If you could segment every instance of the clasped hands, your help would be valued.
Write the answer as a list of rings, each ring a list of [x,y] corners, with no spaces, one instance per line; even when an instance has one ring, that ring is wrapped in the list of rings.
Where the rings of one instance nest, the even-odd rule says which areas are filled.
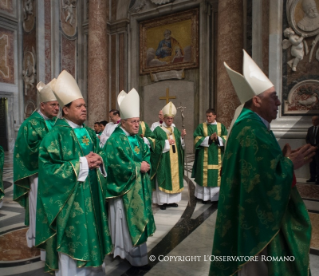
[[[285,145],[282,151],[285,157],[287,157],[293,162],[294,168],[295,170],[301,167],[306,164],[310,163],[317,149],[316,147],[312,146],[309,144],[307,144],[295,150],[291,150],[291,148],[289,144],[285,144]]]
[[[89,154],[85,156],[87,160],[89,168],[90,169],[92,169],[99,168],[102,163],[103,163],[101,156],[95,153],[91,152]]]
[[[212,134],[211,134],[210,138],[212,141],[216,141],[218,137],[216,133],[216,132]]]

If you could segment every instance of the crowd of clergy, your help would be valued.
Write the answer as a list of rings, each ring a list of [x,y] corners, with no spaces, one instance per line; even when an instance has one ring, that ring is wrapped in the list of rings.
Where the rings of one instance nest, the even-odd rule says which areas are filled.
[[[20,127],[14,149],[14,200],[25,208],[25,224],[29,227],[26,234],[27,246],[41,248],[41,258],[45,263],[45,271],[61,275],[100,275],[105,269],[104,258],[109,254],[125,259],[133,266],[143,266],[148,264],[146,241],[156,230],[152,204],[157,204],[162,211],[172,207],[178,207],[184,185],[184,156],[186,129],[179,130],[173,122],[177,111],[172,102],[167,103],[158,113],[159,121],[152,124],[151,129],[140,117],[140,96],[134,88],[130,92],[121,91],[117,98],[118,110],[113,109],[109,113],[110,122],[96,122],[93,130],[84,124],[89,111],[74,77],[66,71],[62,71],[58,77],[47,84],[39,82],[37,88],[40,101],[39,107]],[[276,118],[280,103],[273,84],[245,51],[244,53],[243,76],[224,64],[242,104],[236,110],[233,121],[228,131],[224,125],[216,121],[217,114],[213,108],[206,111],[206,122],[199,124],[194,133],[195,159],[191,175],[196,181],[195,196],[203,204],[219,201],[212,255],[222,257],[229,256],[238,257],[225,260],[221,258],[211,262],[210,275],[309,275],[309,247],[311,232],[309,216],[295,186],[294,170],[310,162],[315,150],[310,144],[293,151],[288,144],[282,151],[270,128],[270,122]],[[295,262],[280,262],[250,261],[239,256],[262,256],[295,256]],[[0,165],[3,166],[3,151],[0,147]],[[3,186],[0,186],[0,202],[4,194]]]

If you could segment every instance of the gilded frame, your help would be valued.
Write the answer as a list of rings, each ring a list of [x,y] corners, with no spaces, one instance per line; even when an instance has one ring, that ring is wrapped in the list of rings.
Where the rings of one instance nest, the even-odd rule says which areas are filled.
[[[146,74],[171,70],[197,68],[199,63],[198,44],[198,8],[194,9],[140,22],[140,74]],[[167,29],[171,32],[169,40],[165,40],[164,33]]]

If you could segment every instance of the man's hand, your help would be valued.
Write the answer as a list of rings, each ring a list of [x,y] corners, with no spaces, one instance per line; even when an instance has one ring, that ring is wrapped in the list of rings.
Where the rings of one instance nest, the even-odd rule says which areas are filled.
[[[210,138],[212,141],[216,141],[218,137],[216,132],[212,134],[211,134]]]
[[[145,161],[144,160],[141,164],[140,172],[143,173],[145,173],[149,171],[150,169],[150,165]]]
[[[286,144],[283,149],[283,154],[287,157],[293,162],[295,170],[301,167],[306,164],[310,163],[312,159],[312,158],[315,154],[317,148],[312,146],[309,144],[307,144],[297,149],[292,151],[290,145]]]
[[[182,138],[183,140],[186,135],[186,130],[184,128],[181,133]]]
[[[90,169],[99,168],[100,166],[103,162],[101,156],[95,153],[91,152],[89,154],[85,156],[88,162],[89,168]]]
[[[169,145],[174,145],[175,144],[175,140],[171,139],[168,139]]]

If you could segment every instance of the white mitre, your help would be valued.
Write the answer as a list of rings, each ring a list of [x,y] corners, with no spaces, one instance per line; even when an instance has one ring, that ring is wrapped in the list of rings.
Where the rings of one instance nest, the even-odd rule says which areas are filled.
[[[268,89],[274,86],[268,78],[253,60],[246,52],[247,51],[243,50],[244,55],[243,62],[243,75],[233,70],[224,62],[224,66],[225,66],[228,74],[234,87],[241,104],[243,104],[247,101],[253,98],[253,97],[262,93]]]
[[[117,100],[120,112],[121,119],[126,119],[140,117],[140,98],[138,92],[133,88],[132,90],[127,93],[123,90],[118,94]]]
[[[177,110],[175,106],[172,102],[169,102],[169,103],[165,105],[162,109],[162,110],[164,117],[175,117],[175,116],[177,112]]]
[[[79,88],[76,81],[75,80],[72,75],[65,70],[63,70],[58,77],[54,82],[52,80],[52,88],[55,95],[58,101],[59,101],[60,107],[62,107],[70,103],[75,100],[82,98],[83,100],[83,97]]]
[[[241,103],[241,105],[236,109],[228,134],[229,135],[232,127],[242,110],[245,102],[262,93],[270,88],[274,86],[273,84],[263,72],[253,60],[247,53],[244,49],[243,52],[244,55],[243,60],[243,75],[233,70],[224,62],[224,65],[235,89],[237,95]]]
[[[52,81],[47,84],[44,84],[44,83],[40,81],[37,85],[37,89],[39,97],[39,99],[40,103],[44,102],[57,101],[57,99],[54,94],[52,88],[52,84],[55,80],[54,78]]]

